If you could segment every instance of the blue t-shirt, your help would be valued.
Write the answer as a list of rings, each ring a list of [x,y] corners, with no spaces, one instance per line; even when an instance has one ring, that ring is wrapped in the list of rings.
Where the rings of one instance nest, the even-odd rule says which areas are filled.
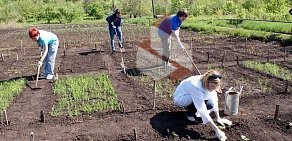
[[[54,42],[58,40],[57,36],[53,33],[47,31],[41,30],[39,30],[40,35],[38,40],[36,41],[41,45],[39,46],[44,46],[48,45],[48,46],[52,44]]]
[[[171,15],[173,16],[169,16],[164,19],[160,24],[158,28],[159,29],[158,32],[159,35],[166,34],[170,35],[172,32],[173,29],[174,31],[179,29],[181,27],[182,23],[182,22],[177,15]]]

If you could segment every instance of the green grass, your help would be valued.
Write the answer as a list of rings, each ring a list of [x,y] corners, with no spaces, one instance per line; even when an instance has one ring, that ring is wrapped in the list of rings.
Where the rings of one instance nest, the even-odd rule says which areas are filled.
[[[5,109],[6,111],[9,106],[9,105],[13,99],[15,97],[19,95],[26,82],[26,80],[24,79],[19,79],[15,80],[7,81],[3,82],[0,82],[0,112],[2,116],[2,113]]]
[[[250,20],[236,19],[215,19],[213,20],[206,20],[204,21],[205,23],[210,25],[224,27],[237,28],[241,28],[249,30],[263,31],[270,32],[281,33],[286,34],[290,34],[291,32],[292,27],[292,23],[282,22],[261,21]]]
[[[56,82],[53,88],[54,93],[60,98],[56,106],[55,105],[50,113],[52,116],[67,115],[71,117],[80,115],[83,113],[90,113],[98,111],[103,111],[120,110],[120,106],[118,102],[116,91],[112,85],[108,75],[104,74],[100,74],[92,76],[82,76],[68,77],[68,78],[56,81]]]
[[[292,73],[291,71],[284,68],[282,68],[279,66],[275,64],[269,63],[263,63],[255,61],[246,61],[245,63],[244,61],[244,66],[248,68],[249,68],[262,72],[275,76],[281,78],[285,80],[287,80],[291,81],[292,79]]]
[[[260,87],[262,92],[265,92],[263,93],[271,91],[271,88],[269,86],[269,81],[264,79],[258,78],[257,81],[257,83]]]
[[[236,36],[255,39],[259,39],[267,41],[274,41],[272,40],[283,42],[284,44],[287,43],[292,42],[292,39],[290,34],[292,29],[292,23],[282,22],[260,21],[251,20],[233,19],[213,19],[209,17],[205,18],[190,17],[183,23],[182,28],[198,32],[210,34],[220,34],[232,36]],[[152,24],[156,19],[138,18],[134,19],[129,19],[125,20],[125,23],[142,24],[149,25],[149,20]]]
[[[34,21],[26,23],[20,23],[14,22],[6,23],[6,24],[4,23],[0,24],[0,28],[24,28],[32,26],[47,25],[56,25],[61,24],[60,25],[69,24],[93,24],[102,23],[106,24],[106,20],[105,19],[95,20],[91,20],[83,19],[85,20],[80,20],[72,21],[72,23],[66,23],[60,24],[60,23],[56,20],[52,21],[50,24],[46,23],[48,22],[44,20],[38,21]]]
[[[263,31],[257,30],[250,30],[242,28],[234,28],[226,26],[215,26],[211,24],[207,24],[206,21],[199,21],[192,19],[188,20],[190,21],[184,23],[182,28],[183,28],[194,31],[211,34],[222,34],[226,35],[243,37],[250,38],[266,40],[268,41],[273,40],[281,41],[286,42],[290,42],[292,41],[291,36],[292,35],[276,33]]]

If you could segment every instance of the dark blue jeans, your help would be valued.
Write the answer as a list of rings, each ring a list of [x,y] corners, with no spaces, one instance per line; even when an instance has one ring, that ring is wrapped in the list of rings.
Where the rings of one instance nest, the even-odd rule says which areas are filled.
[[[194,107],[194,103],[191,103],[189,106],[185,107],[186,109],[187,116],[197,118],[195,119],[201,121],[203,120],[199,117],[196,117],[195,112],[196,114],[197,110],[195,106]],[[205,99],[205,103],[208,110],[212,109],[214,107],[214,103],[210,101],[206,100]]]
[[[114,28],[110,27],[109,26],[110,41],[111,49],[114,50],[115,50],[114,41],[114,35],[117,34],[118,43],[120,48],[122,48],[122,32],[121,27]]]

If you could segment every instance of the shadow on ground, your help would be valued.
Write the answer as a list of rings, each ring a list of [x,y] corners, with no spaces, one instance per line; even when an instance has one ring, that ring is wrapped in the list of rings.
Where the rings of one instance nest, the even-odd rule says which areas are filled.
[[[201,139],[208,140],[207,138],[201,137],[199,133],[195,131],[191,130],[187,128],[189,124],[190,125],[195,126],[199,124],[198,122],[191,122],[187,120],[186,115],[184,111],[173,112],[163,111],[165,112],[158,113],[150,119],[150,123],[152,126],[162,137],[167,138],[176,138],[195,139]]]

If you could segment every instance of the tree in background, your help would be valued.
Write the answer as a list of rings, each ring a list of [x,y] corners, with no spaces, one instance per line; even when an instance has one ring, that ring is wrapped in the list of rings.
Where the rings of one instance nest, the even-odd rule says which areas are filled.
[[[146,16],[150,16],[152,15],[151,11],[152,13],[151,7],[152,9],[151,5],[151,1],[147,0],[123,0],[122,2],[121,0],[122,12],[122,13],[126,13],[130,17],[135,17],[133,18],[139,17]]]
[[[69,2],[65,2],[57,8],[57,14],[56,18],[58,19],[59,23],[70,23],[74,20],[80,19],[81,20],[84,16],[85,14],[82,7],[82,3],[80,2],[74,2],[76,3]]]
[[[112,7],[111,1],[105,0],[93,0],[91,1],[87,0],[87,1],[83,3],[87,5],[84,5],[84,7],[85,11],[88,16],[91,16],[95,18],[93,19],[100,19],[104,18],[106,14],[110,12],[108,11],[111,11],[111,5]]]
[[[15,22],[45,21],[49,23],[58,21],[60,23],[72,22],[72,21],[89,17],[95,19],[102,19],[107,15],[111,14],[113,8],[117,8],[121,9],[123,15],[129,15],[129,17],[152,17],[152,4],[150,0],[12,0],[0,0],[0,23]],[[175,14],[179,8],[186,8],[192,16],[209,16],[217,18],[224,17],[241,18],[273,20],[291,21],[292,17],[288,12],[292,4],[292,0],[154,0],[156,15]]]
[[[46,22],[50,24],[52,20],[56,19],[58,15],[56,14],[58,14],[57,10],[57,6],[59,5],[52,3],[50,4],[46,4],[44,7],[44,13],[41,13],[45,15],[41,16],[48,21]]]
[[[156,0],[155,3],[155,10],[157,15],[165,15],[174,14],[172,13],[171,12],[171,7],[168,6],[171,5],[171,0]]]
[[[3,22],[8,23],[10,21],[17,21],[17,20],[19,16],[19,14],[17,10],[17,4],[16,6],[15,2],[7,0],[8,1],[3,0],[5,1],[0,1],[0,14],[1,12],[0,17],[0,22]]]
[[[178,10],[182,8],[185,8],[185,0],[171,0],[172,5],[171,6],[171,13],[177,13]]]
[[[35,14],[33,13],[38,9],[36,9],[37,7],[32,0],[29,0],[25,1],[17,1],[16,4],[18,6],[19,18],[17,21],[20,22],[25,22],[30,19],[34,18]]]

